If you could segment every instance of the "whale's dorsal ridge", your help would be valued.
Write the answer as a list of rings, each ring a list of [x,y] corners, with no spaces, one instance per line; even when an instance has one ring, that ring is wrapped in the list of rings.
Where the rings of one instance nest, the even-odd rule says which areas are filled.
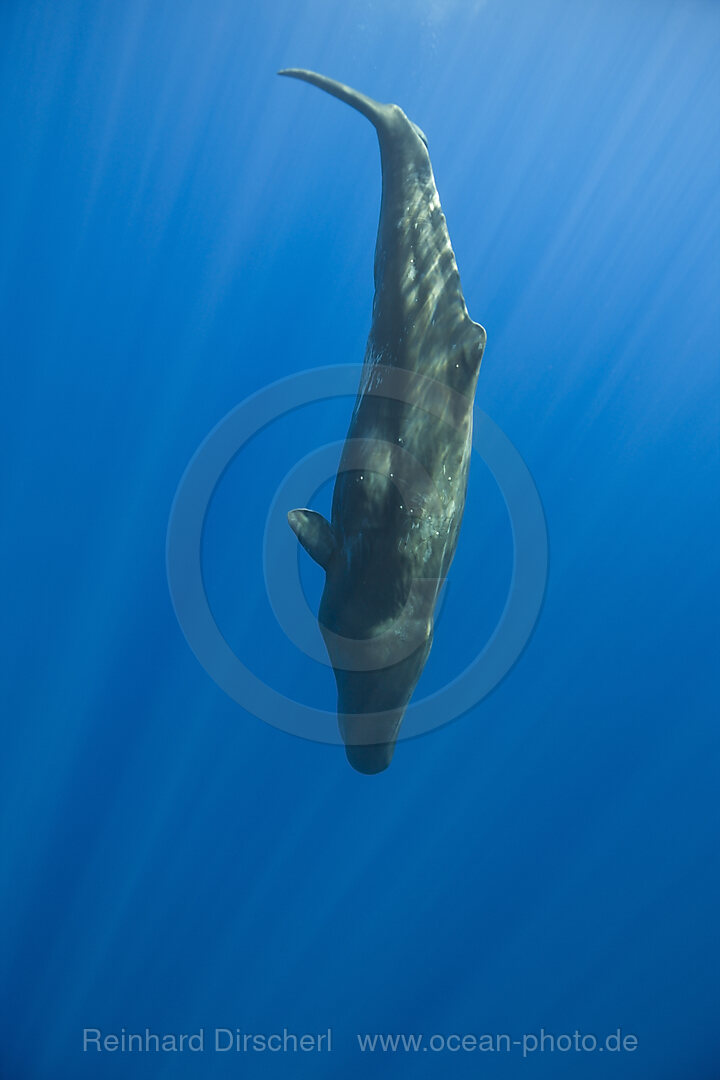
[[[318,512],[308,509],[293,509],[288,514],[288,522],[302,545],[311,557],[321,566],[326,569],[337,547],[336,537],[331,524]]]
[[[487,334],[485,328],[479,323],[471,319],[473,329],[477,337],[479,345],[484,348],[487,340]]]
[[[477,365],[479,369],[487,340],[487,334],[485,328],[480,324],[470,319],[475,348],[477,352]]]

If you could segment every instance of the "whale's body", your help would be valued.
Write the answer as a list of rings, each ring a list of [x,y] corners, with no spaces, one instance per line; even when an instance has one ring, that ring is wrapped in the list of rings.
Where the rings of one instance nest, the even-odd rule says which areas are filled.
[[[372,322],[361,381],[334,490],[331,523],[311,510],[292,510],[287,517],[302,544],[327,573],[318,619],[336,676],[339,722],[350,764],[363,773],[381,772],[390,762],[402,717],[430,652],[435,602],[455,552],[464,507],[471,447],[473,399],[486,337],[484,329],[469,318],[424,136],[397,105],[382,105],[332,80],[302,69],[279,72],[317,85],[362,112],[377,128],[382,163],[382,200],[374,266],[375,290]]]

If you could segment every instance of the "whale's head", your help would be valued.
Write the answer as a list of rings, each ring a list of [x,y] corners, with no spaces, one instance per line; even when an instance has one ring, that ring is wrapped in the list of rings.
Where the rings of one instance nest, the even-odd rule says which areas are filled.
[[[315,511],[299,509],[290,512],[287,519],[304,547],[327,572],[318,620],[334,671],[338,693],[338,721],[350,764],[361,773],[378,773],[390,764],[402,719],[431,649],[433,629],[433,614],[441,580],[414,577],[411,560],[403,556],[388,527],[358,530],[349,537],[337,534],[330,523]]]
[[[435,581],[416,581],[397,561],[380,563],[389,569],[384,574],[376,562],[370,573],[355,561],[340,557],[329,564],[319,615],[320,627],[335,674],[338,696],[338,721],[350,764],[361,773],[382,772],[390,763],[403,716],[426,662],[432,642],[432,614],[437,586]]]
[[[434,578],[416,578],[412,560],[394,538],[394,530],[385,522],[380,527],[355,530],[350,534],[339,533],[318,513],[305,509],[290,511],[289,522],[304,547],[325,570],[326,578],[318,618],[337,684],[339,725],[350,764],[361,773],[380,773],[390,764],[402,719],[431,649],[433,629],[433,614],[441,581]]]
[[[379,773],[388,767],[391,762],[404,713],[426,662],[431,643],[431,633],[417,648],[397,664],[373,670],[350,670],[334,667],[338,696],[338,720],[349,763],[359,772],[367,774]]]

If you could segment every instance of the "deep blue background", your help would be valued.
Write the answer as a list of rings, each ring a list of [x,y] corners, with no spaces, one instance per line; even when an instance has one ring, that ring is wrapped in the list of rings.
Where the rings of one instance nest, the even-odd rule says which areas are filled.
[[[0,6],[2,393],[3,759],[3,950],[2,1077],[6,1080],[232,1076],[595,1077],[706,1080],[720,1076],[718,1013],[718,383],[720,7],[709,0],[348,0],[344,3],[219,0],[7,0]],[[373,130],[363,119],[312,88],[275,78],[278,67],[310,66],[402,106],[425,129],[470,312],[489,332],[477,401],[514,441],[533,473],[546,509],[552,561],[544,612],[524,655],[500,687],[466,717],[429,736],[401,744],[389,772],[371,779],[351,772],[340,749],[294,739],[246,714],[215,687],[188,649],[173,615],[164,570],[165,529],[176,484],[198,443],[232,406],[277,377],[323,364],[360,361],[369,324],[380,172]],[[206,575],[219,622],[246,663],[278,688],[330,709],[333,679],[285,641],[267,605],[261,570],[262,527],[276,484],[304,453],[345,433],[350,402],[337,400],[285,418],[250,445],[229,470],[208,518]],[[460,550],[424,688],[443,684],[484,644],[502,606],[511,568],[511,539],[500,495],[476,462]],[[82,1055],[81,1028],[188,1031],[201,1027],[335,1032],[333,1055]],[[354,1032],[523,1032],[634,1032],[640,1047],[626,1055],[359,1055]],[[302,571],[315,595],[319,583],[306,559]]]

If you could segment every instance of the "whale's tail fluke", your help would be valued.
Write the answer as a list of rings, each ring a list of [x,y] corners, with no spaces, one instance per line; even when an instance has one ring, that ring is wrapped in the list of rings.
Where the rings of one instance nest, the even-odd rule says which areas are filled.
[[[277,74],[302,80],[314,85],[351,106],[368,118],[378,130],[387,118],[390,106],[384,105],[338,81],[305,69],[290,68],[280,70]]]

